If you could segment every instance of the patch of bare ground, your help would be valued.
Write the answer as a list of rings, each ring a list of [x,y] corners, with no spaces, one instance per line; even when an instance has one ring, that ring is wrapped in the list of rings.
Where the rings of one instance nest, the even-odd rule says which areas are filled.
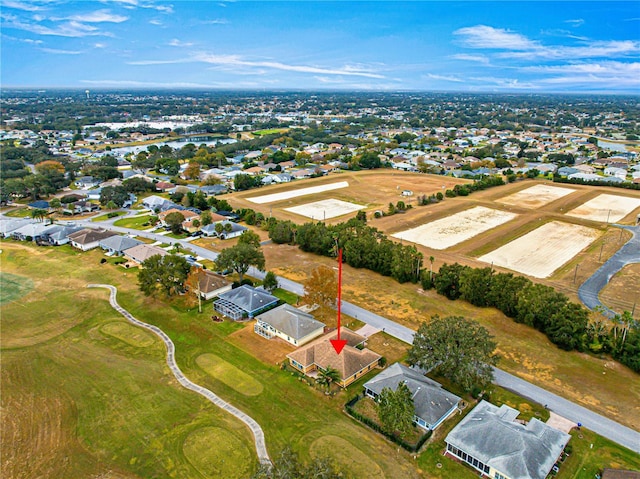
[[[600,298],[603,303],[613,309],[620,312],[625,311],[633,311],[635,319],[640,319],[640,304],[638,304],[638,298],[640,298],[640,263],[626,265],[622,270],[612,277],[608,284],[600,291]]]
[[[263,362],[267,364],[278,364],[285,360],[287,355],[296,349],[294,346],[279,338],[267,339],[255,333],[253,329],[256,321],[249,321],[245,327],[231,334],[227,337],[228,341],[261,360]]]

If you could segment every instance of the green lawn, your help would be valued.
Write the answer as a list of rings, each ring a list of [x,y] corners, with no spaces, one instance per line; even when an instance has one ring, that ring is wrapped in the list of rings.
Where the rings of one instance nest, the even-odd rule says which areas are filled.
[[[18,207],[5,212],[4,213],[5,216],[19,218],[30,217],[30,212],[32,211],[28,208],[26,207]]]
[[[273,128],[271,129],[265,129],[252,132],[251,133],[257,136],[269,135],[272,134],[288,132],[289,128]]]
[[[149,221],[153,215],[143,215],[141,216],[137,216],[124,218],[116,221],[113,225],[126,228],[138,229],[143,230],[150,228],[152,225],[149,224]]]
[[[30,292],[33,288],[33,281],[29,278],[0,271],[0,306],[20,298]]]
[[[299,297],[295,294],[281,288],[277,288],[271,293],[279,299],[287,303],[293,305],[297,305]]]
[[[118,302],[140,319],[162,327],[176,344],[178,363],[189,378],[209,388],[258,420],[265,432],[268,448],[273,457],[288,443],[304,457],[330,454],[356,475],[365,470],[375,471],[372,477],[420,478],[411,458],[347,417],[342,411],[346,393],[328,397],[272,364],[265,364],[224,339],[245,325],[230,322],[212,323],[208,314],[142,297],[136,287],[135,272],[101,262],[101,252],[80,253],[69,247],[39,248],[18,242],[3,245],[3,271],[32,278],[37,287],[21,301],[3,305],[1,312],[3,336],[1,362],[3,424],[1,430],[3,449],[3,471],[9,478],[21,474],[31,477],[97,477],[113,470],[126,477],[246,477],[254,470],[256,460],[252,437],[244,425],[199,396],[178,386],[166,367],[162,342],[134,331],[108,304],[108,291],[85,288],[88,282],[107,282],[119,287]],[[49,280],[52,271],[57,272],[55,284]]]
[[[122,211],[116,211],[114,216],[108,216],[113,213],[109,213],[105,214],[92,218],[91,221],[96,222],[104,221],[113,218],[113,217],[122,216],[126,214],[126,212]]]

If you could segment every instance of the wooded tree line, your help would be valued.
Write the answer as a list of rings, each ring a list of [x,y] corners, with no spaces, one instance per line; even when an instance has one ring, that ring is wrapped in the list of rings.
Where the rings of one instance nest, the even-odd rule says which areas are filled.
[[[309,222],[299,226],[289,221],[279,221],[272,218],[268,220],[269,237],[275,243],[297,244],[303,251],[331,257],[336,256],[339,248],[343,248],[343,262],[357,268],[366,268],[386,276],[390,276],[402,283],[411,281],[415,283],[419,281],[423,257],[414,246],[404,245],[391,241],[377,229],[366,224],[366,215],[360,214],[346,222],[335,225],[327,225],[321,222]]]
[[[474,268],[455,263],[443,265],[431,279],[429,274],[422,274],[422,284],[425,289],[433,287],[440,294],[452,300],[463,299],[476,306],[485,307],[495,307],[517,322],[526,324],[542,332],[560,349],[609,353],[615,358],[635,371],[640,371],[640,325],[626,312],[616,317],[608,324],[604,321],[590,321],[589,311],[581,305],[570,302],[567,296],[546,285],[536,284],[524,277],[515,276],[511,273],[495,273],[490,267]]]

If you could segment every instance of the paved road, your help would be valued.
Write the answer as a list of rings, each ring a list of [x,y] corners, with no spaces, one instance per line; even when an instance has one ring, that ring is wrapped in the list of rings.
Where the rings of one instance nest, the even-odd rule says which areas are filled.
[[[586,427],[605,437],[634,451],[640,453],[640,433],[639,433],[574,403],[496,368],[495,383],[542,404],[547,404],[558,414],[576,422],[580,422]],[[386,332],[390,335],[407,343],[412,344],[415,331],[346,301],[342,301],[342,311],[346,314]],[[124,233],[135,234],[171,243],[181,242],[184,247],[205,258],[215,260],[217,253],[188,243],[152,233],[142,232],[137,230],[115,227],[111,225],[103,225],[103,227]],[[278,282],[280,287],[299,295],[303,295],[304,289],[301,284],[278,276]],[[248,274],[261,280],[265,273],[251,267]],[[84,222],[88,226],[96,227],[96,223]],[[637,234],[633,237],[638,238]]]
[[[211,391],[190,381],[182,372],[179,368],[175,360],[175,346],[171,339],[158,327],[142,322],[135,318],[127,311],[118,304],[116,298],[117,289],[113,285],[99,284],[89,284],[88,287],[93,288],[105,288],[110,290],[110,296],[109,300],[112,307],[132,323],[143,328],[153,332],[163,341],[167,349],[167,364],[175,377],[181,385],[187,389],[194,391],[203,396],[217,406],[233,415],[245,423],[250,429],[253,434],[258,457],[261,463],[269,465],[271,464],[267,450],[263,431],[260,426],[254,419],[222,399]]]
[[[631,231],[633,235],[631,239],[621,248],[590,277],[578,288],[578,296],[582,303],[588,308],[592,310],[598,307],[602,308],[603,313],[609,318],[613,318],[617,313],[602,304],[598,296],[601,290],[607,285],[611,278],[625,266],[634,263],[640,263],[640,226],[632,226],[614,225],[616,226]]]

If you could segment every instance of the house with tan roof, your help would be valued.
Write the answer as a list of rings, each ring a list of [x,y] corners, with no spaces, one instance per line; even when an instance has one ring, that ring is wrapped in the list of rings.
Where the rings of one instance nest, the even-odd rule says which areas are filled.
[[[223,276],[208,270],[201,270],[198,279],[199,292],[202,298],[206,300],[209,300],[232,289],[232,283],[230,282]]]
[[[187,231],[193,231],[197,229],[193,224],[193,220],[200,220],[200,216],[197,214],[189,210],[180,210],[176,208],[172,208],[162,212],[158,214],[158,218],[163,226],[168,226],[166,222],[166,218],[169,214],[177,212],[183,215],[184,219],[182,223],[182,228]]]
[[[71,234],[68,237],[72,246],[83,251],[87,251],[99,247],[99,242],[117,234],[109,231],[86,228]]]
[[[329,340],[337,339],[337,330],[312,342],[305,346],[287,355],[289,362],[292,367],[306,375],[313,376],[318,369],[324,370],[331,368],[339,371],[340,379],[337,383],[340,387],[346,388],[350,384],[377,366],[382,356],[365,348],[361,349],[357,348],[365,343],[366,338],[344,327],[340,328],[340,337],[348,342],[339,355]]]
[[[123,251],[124,257],[136,263],[140,264],[151,257],[157,255],[164,256],[168,254],[167,251],[157,246],[150,245],[146,244],[142,244],[129,248]]]

